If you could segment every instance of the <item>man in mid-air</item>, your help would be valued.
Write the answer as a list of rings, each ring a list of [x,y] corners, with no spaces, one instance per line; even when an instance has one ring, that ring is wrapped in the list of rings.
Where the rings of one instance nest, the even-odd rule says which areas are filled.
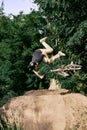
[[[42,61],[46,62],[44,63],[50,63],[48,64],[52,63],[55,59],[62,57],[60,56],[65,56],[65,54],[64,53],[60,51],[55,55],[50,58],[47,56],[52,53],[53,53],[53,48],[50,47],[46,42],[47,37],[43,37],[45,38],[40,39],[40,43],[42,43],[42,45],[46,48],[42,49],[36,49],[33,54],[31,62],[29,64],[29,70],[31,70],[41,79],[45,78],[44,77],[44,75],[40,75],[36,70],[37,70],[37,68],[41,62]]]

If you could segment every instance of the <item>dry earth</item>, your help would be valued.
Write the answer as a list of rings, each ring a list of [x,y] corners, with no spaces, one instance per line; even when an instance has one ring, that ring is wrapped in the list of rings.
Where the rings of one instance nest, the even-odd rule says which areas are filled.
[[[73,93],[67,90],[63,89],[59,90],[33,90],[26,93],[25,94],[25,95],[17,97],[12,99],[6,104],[2,107],[0,109],[0,116],[3,117],[4,120],[8,122],[8,126],[10,126],[12,123],[13,122],[17,124],[17,126],[20,126],[20,130],[87,130],[87,97],[77,93]]]

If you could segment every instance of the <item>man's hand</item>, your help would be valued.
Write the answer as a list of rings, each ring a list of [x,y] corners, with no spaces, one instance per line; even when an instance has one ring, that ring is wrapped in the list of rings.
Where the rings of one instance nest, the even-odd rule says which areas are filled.
[[[44,75],[40,75],[40,79],[43,79],[44,77]]]
[[[44,77],[44,75],[40,75],[37,71],[33,70],[34,73],[41,79],[45,78]]]

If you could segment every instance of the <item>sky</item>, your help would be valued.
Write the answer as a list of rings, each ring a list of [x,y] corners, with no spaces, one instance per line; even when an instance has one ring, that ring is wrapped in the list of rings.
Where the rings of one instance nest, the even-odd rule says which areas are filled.
[[[34,4],[33,0],[4,0],[0,0],[0,6],[2,2],[3,1],[4,1],[4,13],[7,15],[11,14],[16,15],[20,14],[19,13],[19,12],[23,11],[24,14],[29,14],[31,12],[31,8],[37,10],[38,10],[38,6],[35,4]]]

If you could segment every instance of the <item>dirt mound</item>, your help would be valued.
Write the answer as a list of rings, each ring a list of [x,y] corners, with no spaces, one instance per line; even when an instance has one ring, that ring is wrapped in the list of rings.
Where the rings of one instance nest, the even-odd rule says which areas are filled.
[[[19,126],[21,130],[23,129],[24,130],[87,130],[87,97],[84,96],[80,94],[69,92],[71,91],[60,89],[62,90],[42,90],[30,91],[24,94],[26,95],[22,96],[21,96],[14,98],[6,104],[1,108],[0,109],[0,116],[3,117],[4,121],[4,122],[8,122],[8,126],[9,126],[14,123],[18,126]]]

